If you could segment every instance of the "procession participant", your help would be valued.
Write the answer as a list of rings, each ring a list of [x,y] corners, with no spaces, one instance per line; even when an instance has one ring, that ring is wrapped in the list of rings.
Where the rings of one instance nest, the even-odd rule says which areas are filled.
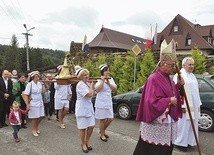
[[[72,85],[71,83],[72,91],[72,96],[69,106],[69,112],[71,113],[75,113],[75,107],[77,96],[76,91],[76,87],[77,83],[73,83]],[[82,68],[78,65],[77,65],[73,68],[75,68],[75,71],[79,69],[80,68]]]
[[[50,94],[49,85],[47,84],[43,85],[45,86],[45,91],[43,95],[43,99],[44,105],[45,115],[48,119],[49,121],[51,116],[52,116],[52,111],[53,113],[51,106],[50,98]]]
[[[184,79],[185,83],[184,87],[188,101],[190,107],[191,113],[191,115],[193,119],[194,127],[196,130],[197,138],[198,136],[198,123],[200,115],[200,105],[202,104],[200,99],[198,82],[194,74],[193,75],[194,66],[194,62],[193,58],[189,57],[185,57],[182,61],[182,69],[180,70],[181,74],[181,75]],[[196,141],[193,130],[191,124],[189,115],[187,111],[186,101],[182,106],[183,114],[182,118],[178,120],[178,126],[177,131],[178,129],[178,135],[175,141],[175,147],[182,151],[187,151],[188,146],[196,146]],[[177,73],[174,77],[175,84],[177,81]]]
[[[40,75],[38,71],[34,71],[30,73],[30,80],[25,89],[24,94],[28,96],[28,99],[24,99],[24,100],[27,105],[27,109],[29,106],[30,110],[28,114],[28,118],[31,119],[32,128],[32,132],[33,136],[38,137],[40,133],[39,126],[44,116],[44,105],[42,97],[42,93],[46,92],[45,91],[45,89],[44,84],[39,81],[40,77]]]
[[[64,85],[58,85],[55,81],[54,85],[55,93],[54,98],[55,98],[54,102],[55,106],[55,109],[58,110],[59,126],[61,129],[65,129],[64,118],[67,113],[69,110],[69,101],[68,96],[71,96],[72,92],[71,91],[71,86],[70,84]]]
[[[182,100],[179,91],[179,84],[184,84],[183,80],[178,81],[178,84],[176,85],[169,75],[173,72],[175,68],[176,62],[175,43],[172,39],[168,46],[165,40],[161,43],[160,59],[157,70],[150,75],[147,80],[144,86],[136,118],[137,121],[140,121],[140,137],[135,149],[133,155],[171,155],[173,150],[174,145],[173,144],[176,137],[176,123],[178,119],[182,116],[182,107],[181,109]]]
[[[56,81],[52,81],[50,86],[51,96],[51,104],[53,104],[53,107],[55,108],[53,108],[55,112],[54,112],[56,116],[56,120],[59,121],[59,110],[56,110],[55,107],[55,99],[54,95],[55,97],[55,92],[54,83],[56,83]],[[63,65],[59,65],[58,67],[57,65],[57,73],[55,77],[55,78],[59,78],[58,77],[62,69]]]
[[[96,84],[95,85],[95,89],[97,93],[95,103],[95,118],[100,120],[99,122],[100,138],[102,141],[107,142],[107,138],[109,138],[109,136],[105,132],[107,128],[113,120],[114,115],[113,112],[112,96],[111,94],[117,90],[117,86],[115,83],[113,78],[112,77],[110,78],[110,69],[108,65],[104,64],[103,64],[99,66],[99,68],[101,72],[101,79],[98,79]],[[108,79],[109,77],[110,79]]]
[[[18,76],[18,81],[17,81],[13,83],[13,87],[12,91],[14,96],[15,96],[15,100],[19,105],[21,109],[26,110],[26,105],[21,95],[23,91],[24,91],[26,86],[28,82],[26,80],[26,76],[25,78],[26,74],[24,73],[19,73]],[[26,114],[22,114],[21,121],[22,119],[21,123],[22,122],[21,124],[21,128],[27,128],[26,123],[27,123],[26,118]]]
[[[52,75],[48,73],[46,76],[46,78],[48,81],[52,81],[53,80],[53,76]]]
[[[9,108],[12,104],[12,103],[14,100],[14,96],[12,92],[13,87],[13,83],[12,82],[10,78],[9,80],[9,72],[8,70],[4,70],[2,73],[2,77],[0,77],[0,128],[9,126],[6,123],[6,115],[10,116],[9,115],[9,111],[10,112]]]
[[[92,148],[89,142],[95,123],[94,110],[93,105],[91,100],[94,94],[94,88],[93,90],[94,84],[93,82],[89,83],[89,72],[87,69],[81,68],[75,72],[75,73],[77,77],[80,81],[78,82],[76,87],[77,97],[75,111],[77,126],[80,132],[81,145],[83,153],[88,153]]]
[[[45,109],[45,116],[49,117],[48,118],[49,121],[51,117],[53,115],[54,109],[54,95],[52,91],[56,91],[54,90],[54,86],[53,82],[55,81],[53,78],[52,74],[49,74],[49,72],[46,76],[46,81],[44,87],[45,85],[46,90],[43,96]]]
[[[50,92],[50,105],[52,113],[51,111],[52,115],[53,113],[57,115],[56,116],[57,122],[58,120],[58,112],[55,113],[55,106],[53,105],[55,105],[54,101],[55,99],[54,98],[55,94],[55,90],[54,85],[55,81],[52,80],[50,84],[49,90]]]
[[[13,136],[15,140],[16,143],[20,142],[20,140],[18,136],[18,133],[21,127],[21,122],[22,124],[21,116],[24,114],[28,114],[26,113],[30,110],[28,109],[26,110],[20,109],[19,105],[15,100],[12,105],[11,110],[9,116],[9,120],[14,132],[13,131]]]

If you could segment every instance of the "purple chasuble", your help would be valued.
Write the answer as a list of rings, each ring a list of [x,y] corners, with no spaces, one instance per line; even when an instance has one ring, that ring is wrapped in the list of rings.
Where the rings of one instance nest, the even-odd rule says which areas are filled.
[[[172,79],[170,79],[169,75],[159,70],[158,70],[151,74],[145,83],[144,87],[140,101],[138,110],[136,118],[137,121],[142,121],[148,123],[150,123],[163,114],[168,107],[169,109],[169,114],[175,122],[176,121],[182,117],[182,110],[181,106],[182,102],[179,92],[179,90],[177,86]],[[175,106],[170,106],[169,104],[171,101],[171,97],[173,97],[174,95],[177,99],[177,105]]]

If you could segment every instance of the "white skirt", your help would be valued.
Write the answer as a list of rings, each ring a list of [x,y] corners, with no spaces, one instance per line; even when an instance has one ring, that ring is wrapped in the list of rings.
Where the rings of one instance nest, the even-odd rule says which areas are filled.
[[[101,119],[112,118],[110,119],[114,118],[113,109],[112,108],[110,109],[99,108],[95,108],[95,118],[97,119]]]
[[[44,106],[37,107],[31,106],[30,105],[30,109],[28,113],[28,118],[32,119],[37,118],[44,117],[45,116],[44,111]]]
[[[64,100],[60,99],[55,99],[55,110],[60,110],[64,108],[65,106],[65,108],[69,108],[69,101],[65,99]]]
[[[85,129],[91,126],[95,126],[95,118],[93,114],[91,117],[76,117],[77,127],[79,129]]]

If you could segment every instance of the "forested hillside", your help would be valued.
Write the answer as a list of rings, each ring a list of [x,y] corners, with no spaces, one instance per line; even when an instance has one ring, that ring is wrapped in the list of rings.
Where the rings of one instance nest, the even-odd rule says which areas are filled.
[[[25,72],[27,69],[27,63],[26,48],[19,48],[16,46],[10,45],[12,46],[4,45],[0,45],[0,69],[2,70],[6,69],[10,71],[11,71],[14,69],[15,69],[19,72]],[[56,66],[63,63],[64,55],[65,55],[64,51],[54,50],[49,49],[33,48],[29,48],[29,60],[30,70],[34,70],[40,68],[45,68],[53,66]]]

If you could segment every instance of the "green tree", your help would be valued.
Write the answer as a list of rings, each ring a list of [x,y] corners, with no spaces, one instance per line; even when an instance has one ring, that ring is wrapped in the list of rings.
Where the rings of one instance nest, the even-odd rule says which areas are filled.
[[[110,67],[111,76],[113,77],[115,82],[118,86],[119,89],[120,78],[121,79],[123,78],[122,73],[122,69],[124,62],[123,60],[125,59],[120,56],[122,55],[114,55],[114,60],[111,66]]]
[[[39,68],[46,66],[44,65],[43,56],[42,51],[41,53],[40,49],[36,49],[30,48],[29,51],[29,56],[30,66],[30,70],[37,70],[35,69]]]
[[[17,65],[19,67],[20,65],[16,63],[17,61],[18,44],[18,41],[16,36],[14,35],[12,35],[11,42],[11,46],[7,46],[5,49],[5,51],[4,58],[2,64],[3,62],[3,68],[8,70],[11,71],[14,69],[17,69]]]
[[[140,70],[137,75],[138,79],[137,77],[137,81],[136,83],[137,87],[139,87],[143,86],[146,80],[150,74],[151,74],[155,67],[155,62],[153,54],[151,50],[149,49],[146,51],[145,52],[143,56],[142,62],[140,66]]]
[[[15,67],[16,65],[15,69],[19,72],[21,72],[25,70],[26,66],[26,57],[24,49],[21,49],[17,48],[15,60]]]
[[[13,71],[11,70],[15,69],[16,66],[15,65],[16,54],[17,48],[13,48],[10,46],[9,45],[6,49],[5,54],[5,58],[3,60],[3,69],[8,69],[6,70]]]
[[[195,47],[191,50],[192,56],[193,60],[194,58],[195,64],[195,68],[194,73],[197,74],[204,74],[202,73],[206,72],[206,58],[200,50],[196,47]]]
[[[124,79],[120,79],[118,91],[119,94],[125,92],[133,90],[134,68],[134,62],[135,56],[133,52],[129,51],[126,57],[123,67],[121,69],[122,74],[123,78]]]
[[[18,43],[19,45],[18,40],[15,34],[12,35],[11,44],[12,48],[18,48]]]
[[[89,72],[90,76],[89,74],[90,77],[95,77],[96,71],[94,70],[94,66],[91,60],[89,59],[88,59],[83,66],[83,68],[86,68],[90,73]]]
[[[105,64],[110,65],[108,64],[107,64],[106,59],[106,55],[105,54],[101,54],[96,58],[94,58],[98,60],[96,60],[96,64],[94,70],[94,74],[95,72],[94,76],[100,77],[101,76],[99,66],[103,64]]]

